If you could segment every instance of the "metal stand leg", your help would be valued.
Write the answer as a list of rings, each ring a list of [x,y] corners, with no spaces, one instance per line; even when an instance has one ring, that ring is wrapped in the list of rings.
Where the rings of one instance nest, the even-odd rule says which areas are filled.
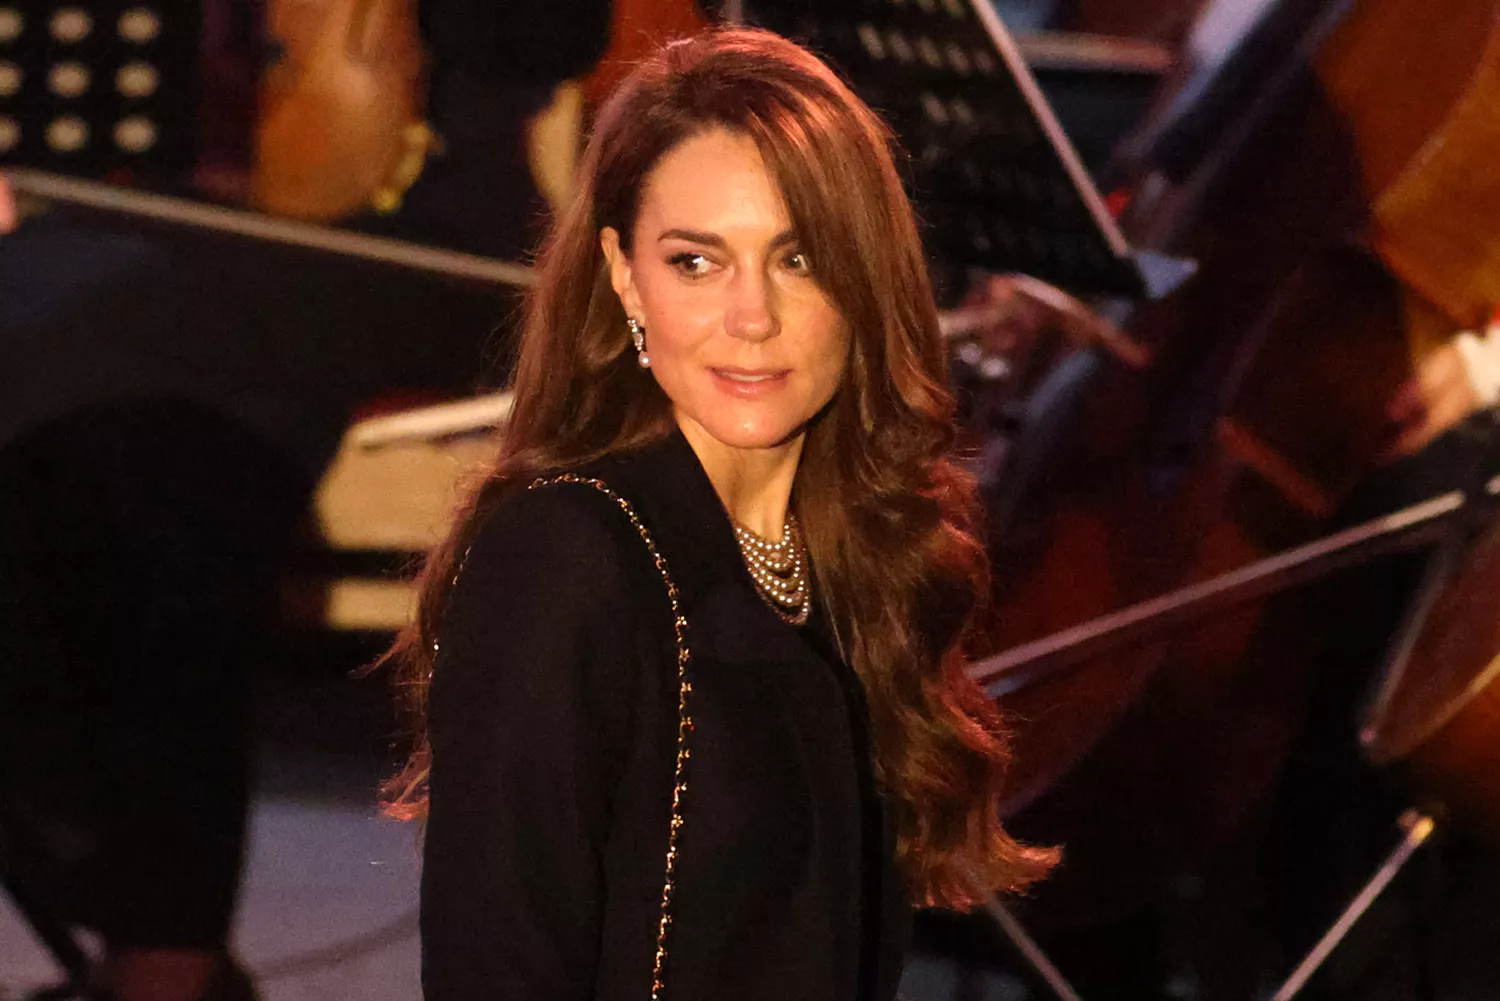
[[[1414,810],[1408,810],[1401,818],[1400,823],[1406,835],[1339,918],[1291,975],[1271,997],[1270,1001],[1289,1001],[1296,996],[1363,915],[1410,859],[1417,849],[1429,839],[1435,828],[1434,819]]]
[[[1061,973],[1026,931],[1019,921],[996,898],[990,897],[986,904],[986,909],[994,921],[1015,946],[1025,960],[1061,1001],[1083,1001]]]
[[[4,881],[4,888],[23,917],[32,927],[33,932],[64,970],[68,978],[66,986],[68,993],[82,995],[91,976],[91,962],[61,922],[57,921],[44,905],[38,895],[34,894],[29,887],[12,876]]]
[[[16,867],[15,860],[23,830],[0,801],[0,889],[10,897],[17,910],[66,975],[66,981],[57,988],[43,993],[46,997],[81,998],[86,996],[92,979],[93,964],[63,921],[56,916],[46,904],[43,896]]]

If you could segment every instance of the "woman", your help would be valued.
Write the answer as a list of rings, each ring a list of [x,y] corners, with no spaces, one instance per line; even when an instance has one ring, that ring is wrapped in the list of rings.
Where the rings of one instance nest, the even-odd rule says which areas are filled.
[[[515,369],[516,405],[497,466],[428,570],[419,620],[397,646],[426,736],[395,788],[397,812],[428,815],[423,898],[424,985],[430,1001],[475,998],[726,998],[889,999],[895,992],[911,902],[960,908],[1040,876],[1054,856],[1008,839],[994,809],[1005,755],[991,705],[964,675],[966,625],[986,585],[985,558],[971,531],[972,486],[944,456],[953,441],[944,357],[916,230],[881,122],[815,57],[773,34],[735,29],[678,41],[634,72],[602,110],[581,170],[580,192],[544,250]]]

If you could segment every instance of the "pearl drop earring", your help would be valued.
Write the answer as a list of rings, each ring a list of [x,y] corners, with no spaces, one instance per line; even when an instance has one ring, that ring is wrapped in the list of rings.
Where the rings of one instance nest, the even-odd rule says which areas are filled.
[[[645,328],[634,318],[630,316],[627,320],[627,327],[631,335],[637,354],[638,365],[642,368],[649,368],[651,363],[649,355],[645,349]]]

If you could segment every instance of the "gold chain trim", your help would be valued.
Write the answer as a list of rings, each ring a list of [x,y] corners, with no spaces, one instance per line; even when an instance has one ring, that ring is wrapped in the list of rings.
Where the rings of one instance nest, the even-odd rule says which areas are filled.
[[[677,650],[677,670],[679,693],[677,743],[669,834],[652,979],[651,1001],[659,1001],[664,987],[664,976],[668,953],[667,941],[672,919],[672,907],[676,884],[676,870],[680,833],[684,823],[682,805],[687,787],[686,766],[690,753],[688,737],[693,728],[688,703],[691,687],[688,676],[690,654],[687,639],[688,622],[681,612],[678,590],[669,573],[667,562],[657,547],[653,537],[628,501],[601,480],[571,473],[535,479],[527,488],[532,489],[563,483],[584,485],[594,488],[612,500],[628,518],[649,551],[665,585],[670,602]]]

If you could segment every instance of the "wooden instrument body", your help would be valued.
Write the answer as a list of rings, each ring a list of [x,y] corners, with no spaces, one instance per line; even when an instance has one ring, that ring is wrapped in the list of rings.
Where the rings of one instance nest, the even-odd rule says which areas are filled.
[[[1458,329],[1479,327],[1500,299],[1500,176],[1492,165],[1500,125],[1500,6],[1484,0],[1449,5],[1438,20],[1413,0],[1382,0],[1357,6],[1317,55],[1300,111],[1276,123],[1283,150],[1265,149],[1229,196],[1250,211],[1276,213],[1282,227],[1251,223],[1215,235],[1277,275],[1270,288],[1235,289],[1251,305],[1244,319],[1250,332],[1235,362],[1241,373],[1229,390],[1229,420],[1279,455],[1321,494],[1321,505],[1300,505],[1315,521],[1373,465],[1392,442],[1386,407],[1397,386]]]
[[[1398,766],[1427,794],[1436,797],[1462,821],[1472,826],[1494,846],[1500,846],[1500,524],[1499,520],[1481,534],[1452,578],[1443,586],[1400,675],[1373,710],[1361,738],[1367,753],[1376,763]]]
[[[262,80],[260,116],[256,131],[252,190],[257,206],[273,214],[314,221],[329,221],[352,215],[369,206],[374,195],[390,183],[412,141],[409,130],[423,121],[423,50],[416,17],[416,0],[271,0],[267,28],[281,46],[281,57],[268,67]]]

